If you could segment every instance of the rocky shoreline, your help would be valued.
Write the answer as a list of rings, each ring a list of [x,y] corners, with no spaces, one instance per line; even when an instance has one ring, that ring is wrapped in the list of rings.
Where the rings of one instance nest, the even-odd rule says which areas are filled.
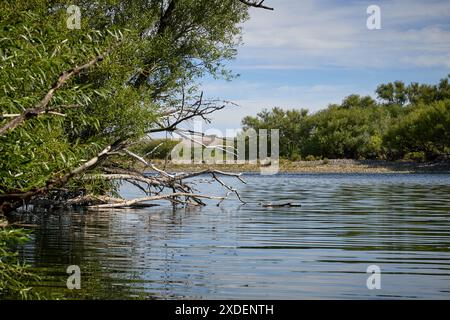
[[[450,173],[450,162],[442,162],[422,163],[410,161],[394,161],[372,160],[333,159],[332,159],[330,160],[302,161],[296,161],[280,160],[279,169],[279,173]],[[169,161],[159,160],[154,160],[153,163],[160,167],[165,167],[167,171],[178,172],[189,172],[209,169],[213,169],[230,172],[260,172],[260,166],[248,164],[174,164]]]

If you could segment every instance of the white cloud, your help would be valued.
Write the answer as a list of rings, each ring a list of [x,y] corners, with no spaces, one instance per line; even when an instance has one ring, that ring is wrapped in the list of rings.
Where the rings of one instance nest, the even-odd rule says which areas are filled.
[[[450,1],[432,1],[404,0],[380,1],[382,25],[382,30],[367,30],[366,25],[367,14],[366,9],[371,2],[357,1],[337,4],[331,1],[296,1],[292,0],[280,1],[272,0],[271,5],[275,6],[275,11],[253,10],[250,19],[243,27],[244,46],[240,51],[240,61],[243,69],[255,68],[272,69],[316,67],[327,65],[345,67],[361,67],[378,68],[394,66],[423,66],[414,59],[404,59],[405,56],[419,57],[431,51],[441,55],[450,51],[450,32],[448,22],[450,18]],[[448,66],[446,61],[437,60],[443,66]]]
[[[423,67],[435,67],[444,66],[448,68],[450,68],[450,54],[442,55],[422,55],[413,57],[407,56],[405,56],[402,60],[407,63],[412,64]]]

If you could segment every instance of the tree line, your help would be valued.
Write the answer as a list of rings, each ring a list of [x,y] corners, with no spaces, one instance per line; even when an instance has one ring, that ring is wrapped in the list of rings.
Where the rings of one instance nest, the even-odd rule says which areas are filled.
[[[379,85],[376,90],[376,100],[370,96],[350,95],[339,104],[330,104],[327,108],[316,113],[311,113],[306,109],[284,110],[278,107],[260,112],[255,117],[249,116],[242,120],[243,129],[280,129],[280,156],[293,160],[308,159],[336,158],[393,160],[404,159],[421,161],[447,159],[450,152],[450,91],[449,76],[432,85],[415,83],[407,85],[401,81]]]

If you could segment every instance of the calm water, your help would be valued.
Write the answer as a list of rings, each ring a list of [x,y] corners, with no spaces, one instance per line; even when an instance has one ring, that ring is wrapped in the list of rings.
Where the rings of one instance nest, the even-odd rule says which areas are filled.
[[[43,290],[78,298],[184,298],[189,299],[244,298],[304,299],[331,298],[355,299],[374,298],[427,298],[450,299],[450,175],[398,175],[394,174],[368,175],[303,174],[266,177],[246,175],[247,185],[225,178],[225,182],[235,184],[248,204],[243,206],[234,198],[217,207],[213,201],[203,208],[173,210],[166,203],[159,207],[98,212],[62,212],[28,217],[28,221],[38,225],[31,241],[22,251],[23,256],[44,274]],[[82,289],[76,292],[65,289],[67,265],[79,264],[82,274]],[[366,283],[368,276],[366,270],[369,265],[378,265],[381,269],[381,290],[367,290]],[[293,200],[302,204],[302,208],[262,208],[260,201]],[[207,184],[199,188],[202,193],[222,195],[226,192],[216,184]],[[125,185],[122,193],[128,197],[139,195]]]

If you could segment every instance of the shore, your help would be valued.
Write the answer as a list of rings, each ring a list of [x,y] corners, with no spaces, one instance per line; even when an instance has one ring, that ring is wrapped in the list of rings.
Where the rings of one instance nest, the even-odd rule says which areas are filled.
[[[280,160],[279,169],[279,173],[450,173],[450,162],[422,163],[407,161],[362,160],[340,159],[333,160],[299,161]],[[153,160],[154,164],[161,168],[165,166],[166,170],[172,172],[189,172],[210,169],[214,169],[229,172],[260,172],[260,166],[249,164],[174,164],[169,161],[159,160]]]

